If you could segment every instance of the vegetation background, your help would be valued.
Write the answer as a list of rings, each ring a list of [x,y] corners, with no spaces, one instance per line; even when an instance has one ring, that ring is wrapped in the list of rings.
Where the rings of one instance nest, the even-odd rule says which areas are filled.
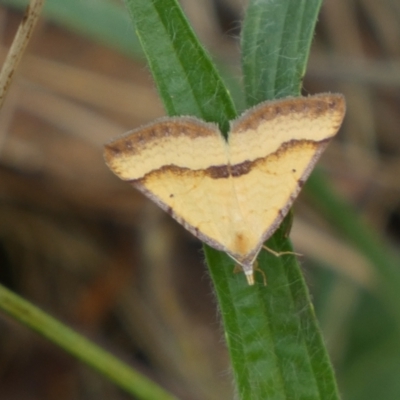
[[[112,137],[163,115],[163,110],[133,34],[127,13],[116,3],[48,0],[47,10],[34,35],[0,117],[0,282],[107,348],[184,399],[232,399],[229,365],[208,273],[205,268],[200,243],[157,208],[109,173],[102,159],[102,144]],[[397,251],[400,238],[400,164],[399,105],[400,2],[393,0],[324,0],[304,84],[304,94],[331,91],[344,92],[349,107],[346,122],[337,140],[331,145],[320,163],[335,190],[347,201],[391,251]],[[384,286],[377,284],[381,267],[359,252],[320,215],[304,194],[297,203],[292,238],[296,250],[305,255],[301,260],[344,399],[399,399],[400,375],[399,315],[392,311],[400,307],[400,285],[390,307],[385,299]],[[102,377],[2,314],[0,320],[0,385],[2,396],[8,399],[130,399]],[[228,76],[240,76],[238,39],[244,2],[236,0],[186,0],[181,2],[196,32]],[[1,1],[0,11],[2,54],[6,52],[22,16],[18,0]],[[233,96],[237,96],[236,85],[232,83]]]

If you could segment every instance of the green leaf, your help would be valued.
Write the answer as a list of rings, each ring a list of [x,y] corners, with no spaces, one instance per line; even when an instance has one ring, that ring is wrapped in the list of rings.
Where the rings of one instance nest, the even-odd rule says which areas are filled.
[[[242,41],[242,59],[246,98],[249,106],[267,99],[300,95],[301,82],[304,75],[316,19],[321,4],[320,0],[294,0],[261,2],[255,0],[250,2],[243,26]],[[277,271],[278,263],[272,259],[263,268],[271,270],[268,274],[270,290],[266,296],[266,303],[275,305],[265,314],[270,323],[272,334],[279,331],[279,336],[275,334],[275,352],[277,356],[276,369],[281,372],[283,382],[281,398],[335,399],[339,398],[333,371],[322,340],[305,284],[295,257],[287,257],[287,262],[281,262],[279,273]],[[277,248],[281,250],[290,249],[290,245],[284,237],[279,238],[279,232],[268,243],[279,243]],[[268,393],[269,398],[277,395],[278,391],[271,388]],[[282,350],[281,342],[285,343]]]
[[[251,1],[248,8],[242,35],[242,54],[243,76],[248,105],[254,105],[264,100],[299,95],[309,53],[311,41],[317,17],[322,0],[273,0],[268,2],[258,1]]]
[[[236,113],[230,96],[209,56],[201,46],[176,1],[172,0],[126,0],[129,9],[135,26],[136,33],[141,43],[149,65],[164,104],[169,115],[194,115],[209,121],[218,123],[223,131],[227,133],[229,125],[228,121],[235,117]]]
[[[264,286],[259,276],[259,284],[254,287],[245,286],[243,277],[234,277],[222,260],[218,260],[216,252],[211,256],[207,253],[209,262],[221,262],[220,268],[211,268],[224,321],[227,342],[231,355],[238,390],[241,399],[267,398],[272,399],[337,399],[336,386],[311,304],[301,272],[290,256],[284,256],[279,259],[268,253],[262,252],[259,258],[259,264],[267,274],[268,286]],[[286,228],[282,228],[268,243],[271,247],[278,242],[281,250],[291,250],[282,235]]]
[[[226,338],[232,361],[237,387],[240,399],[338,399],[336,385],[302,276],[293,256],[276,257],[264,251],[260,254],[259,263],[268,278],[268,287],[263,286],[263,273],[256,273],[256,285],[249,288],[243,274],[233,274],[234,262],[224,254],[206,247],[205,251],[223,318]],[[161,96],[169,115],[196,115],[208,121],[216,121],[226,133],[229,120],[235,116],[232,101],[208,55],[201,47],[176,2],[171,0],[126,0],[136,29]],[[299,78],[304,70],[320,1],[280,1],[252,2],[244,24],[243,48],[244,70],[248,102],[252,104],[277,95],[298,94],[300,83]],[[268,244],[271,248],[290,251],[290,245],[284,235],[288,228],[283,226]],[[276,30],[272,38],[264,29],[272,20]],[[273,75],[265,75],[264,69],[274,68]],[[264,58],[269,54],[277,55],[272,60]],[[258,90],[252,93],[251,86]],[[259,48],[268,44],[268,48]]]

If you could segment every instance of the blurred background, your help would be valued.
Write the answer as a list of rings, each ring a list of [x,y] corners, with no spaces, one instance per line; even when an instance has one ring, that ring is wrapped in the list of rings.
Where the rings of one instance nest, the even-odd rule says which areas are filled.
[[[203,400],[232,399],[230,368],[211,283],[204,262],[201,243],[131,187],[117,179],[104,165],[101,146],[111,138],[165,114],[122,3],[102,0],[48,0],[0,115],[0,282],[121,358],[183,399]],[[351,205],[390,252],[400,252],[400,0],[325,0],[317,27],[304,86],[304,95],[327,91],[340,92],[346,95],[348,109],[345,124],[319,164],[335,191]],[[296,204],[292,240],[297,251],[305,255],[301,260],[344,399],[400,399],[400,323],[382,300],[382,287],[376,284],[380,269],[336,232],[304,194]],[[0,397],[8,400],[43,399],[131,399],[101,376],[1,312],[0,317]],[[239,34],[245,0],[181,0],[182,5],[197,33],[229,78],[230,90],[241,108]],[[3,59],[21,20],[24,0],[0,0],[1,55]]]

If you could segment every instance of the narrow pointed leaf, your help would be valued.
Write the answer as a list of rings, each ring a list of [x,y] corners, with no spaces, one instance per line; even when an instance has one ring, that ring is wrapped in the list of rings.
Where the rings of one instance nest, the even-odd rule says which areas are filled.
[[[224,254],[206,247],[205,251],[219,302],[229,351],[231,356],[239,399],[337,399],[336,388],[302,276],[292,256],[277,258],[266,252],[262,252],[259,263],[268,280],[268,286],[264,286],[262,273],[256,274],[256,286],[248,287],[243,274],[233,274],[233,262]],[[126,0],[135,28],[166,109],[170,115],[195,115],[209,121],[216,121],[226,133],[229,120],[236,116],[232,101],[208,55],[201,47],[176,2],[172,0]],[[299,64],[295,66],[291,65],[284,80],[275,65],[276,75],[272,80],[273,88],[263,82],[265,77],[257,78],[264,88],[261,92],[270,93],[269,97],[274,97],[277,90],[285,83],[296,90],[287,90],[288,94],[296,94],[300,85],[298,71],[304,70],[316,17],[320,3],[310,2],[313,6],[313,13],[301,14],[295,12],[296,2],[281,1],[251,2],[253,17],[257,17],[257,5],[262,8],[262,15],[266,18],[257,20],[254,29],[261,29],[271,21],[286,21],[289,15],[297,15],[299,19],[289,18],[291,25],[284,25],[280,30],[283,34],[265,40],[271,48],[270,52],[278,52],[285,48],[287,57],[293,52]],[[282,250],[291,248],[284,234],[288,228],[284,226],[269,242],[270,247]],[[244,68],[244,74],[259,73],[261,58],[253,54],[253,60],[247,64],[254,70]],[[268,97],[247,89],[247,97],[254,100],[251,105]],[[246,25],[252,24],[251,14],[247,15],[245,24],[248,34],[261,38],[263,32],[252,32]],[[294,46],[284,41],[297,40],[302,36],[303,46]],[[285,3],[286,7],[276,7],[278,3]],[[242,43],[246,52],[245,36]],[[309,9],[301,1],[303,9]],[[263,68],[269,68],[266,62]],[[266,12],[263,7],[270,7]]]

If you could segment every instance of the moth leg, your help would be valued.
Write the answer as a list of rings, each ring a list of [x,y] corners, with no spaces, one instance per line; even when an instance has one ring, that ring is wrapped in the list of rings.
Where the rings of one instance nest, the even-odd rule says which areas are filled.
[[[259,267],[258,262],[257,260],[256,260],[253,265],[254,269],[254,271],[256,271],[260,273],[262,275],[263,279],[264,286],[267,286],[267,278],[265,272]]]
[[[235,264],[235,266],[233,272],[235,274],[237,274],[243,272],[243,271],[242,267],[239,264]]]
[[[264,245],[263,244],[263,249],[267,251],[277,257],[279,257],[283,255],[289,255],[302,256],[302,254],[290,251],[288,251],[278,252]]]

